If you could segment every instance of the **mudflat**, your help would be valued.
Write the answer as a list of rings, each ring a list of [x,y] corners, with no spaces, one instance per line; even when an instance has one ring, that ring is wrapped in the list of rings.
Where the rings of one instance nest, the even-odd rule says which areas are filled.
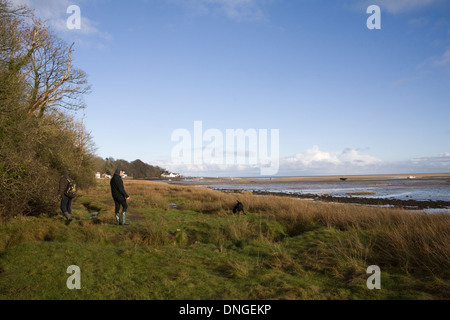
[[[348,180],[379,180],[402,179],[434,179],[439,178],[446,179],[450,179],[450,173],[419,173],[421,174],[412,173],[410,174],[390,174],[368,175],[356,175],[322,176],[302,176],[280,177],[233,177],[207,178],[216,181],[232,181],[238,183],[240,182],[245,183],[267,183],[267,181],[276,182],[319,182],[336,181],[345,178]]]
[[[187,182],[178,182],[208,187],[222,191],[239,193],[243,191],[248,191],[260,195],[274,195],[330,202],[360,204],[376,206],[389,206],[413,209],[439,209],[446,212],[450,211],[450,173],[423,173],[421,174],[394,174],[372,175],[328,176],[284,177],[214,178],[195,179]]]

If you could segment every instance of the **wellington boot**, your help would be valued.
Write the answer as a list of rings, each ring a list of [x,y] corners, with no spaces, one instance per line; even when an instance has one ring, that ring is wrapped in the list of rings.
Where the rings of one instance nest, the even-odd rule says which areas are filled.
[[[121,224],[123,225],[127,225],[131,224],[126,220],[126,213],[125,211],[121,213]]]
[[[64,212],[64,215],[68,221],[71,221],[72,220],[71,215],[69,212]]]
[[[66,225],[69,225],[72,221],[71,214],[67,212],[64,212],[64,216],[65,216],[67,220],[66,221]]]

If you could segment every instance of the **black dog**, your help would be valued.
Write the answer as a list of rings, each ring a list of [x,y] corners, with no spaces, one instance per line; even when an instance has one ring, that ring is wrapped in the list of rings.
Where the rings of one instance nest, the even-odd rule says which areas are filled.
[[[239,201],[237,201],[237,202],[233,209],[233,213],[238,213],[238,215],[241,211],[244,214],[246,214],[244,210],[244,208],[243,204]]]

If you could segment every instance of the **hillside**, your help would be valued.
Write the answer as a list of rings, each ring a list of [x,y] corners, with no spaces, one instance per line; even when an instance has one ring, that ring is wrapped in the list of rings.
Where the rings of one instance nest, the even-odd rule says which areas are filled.
[[[101,174],[105,173],[110,175],[113,174],[116,169],[119,168],[125,171],[128,176],[137,179],[156,179],[161,178],[161,174],[169,172],[167,170],[158,166],[154,166],[146,163],[138,159],[131,162],[124,160],[120,159],[116,160],[116,159],[110,157],[105,159],[99,158],[96,159],[96,171],[101,173]]]

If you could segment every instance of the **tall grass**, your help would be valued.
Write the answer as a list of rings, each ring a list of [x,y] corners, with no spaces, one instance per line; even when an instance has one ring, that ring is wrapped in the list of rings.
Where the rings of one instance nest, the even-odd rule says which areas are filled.
[[[274,241],[280,240],[284,236],[296,236],[319,227],[347,231],[346,236],[334,243],[331,251],[341,259],[364,261],[368,260],[401,268],[408,272],[423,273],[431,275],[442,274],[448,275],[450,268],[450,216],[443,214],[428,214],[421,212],[412,212],[400,209],[323,203],[276,196],[256,196],[249,193],[225,193],[205,188],[166,184],[153,182],[143,183],[130,180],[127,184],[128,193],[155,199],[161,208],[166,208],[167,198],[178,201],[181,208],[203,213],[223,215],[231,214],[231,210],[237,199],[241,201],[253,219],[235,220],[226,225],[223,231],[229,239],[234,240],[252,235],[259,236],[263,235]],[[278,231],[274,225],[268,227],[268,221],[278,222]],[[263,226],[257,218],[264,219]]]
[[[247,192],[239,193],[225,193],[205,188],[152,182],[127,180],[126,185],[127,192],[133,197],[129,209],[142,207],[168,210],[170,201],[176,203],[180,210],[189,210],[209,215],[226,216],[232,214],[232,209],[237,200],[242,202],[249,217],[226,221],[210,234],[211,241],[220,248],[228,241],[240,245],[253,237],[276,243],[286,237],[294,237],[322,227],[332,230],[345,231],[335,241],[327,242],[328,249],[327,253],[344,263],[352,264],[356,261],[387,265],[400,268],[409,273],[419,273],[429,275],[448,275],[450,268],[450,215],[429,214],[398,209],[324,203],[274,196],[257,196]],[[172,235],[168,234],[167,227],[160,221],[149,226],[144,230],[132,229],[128,237],[135,237],[139,242],[156,245],[174,242],[189,243],[200,239],[198,235],[189,235],[184,230]]]
[[[242,283],[252,290],[242,295],[248,298],[279,298],[318,297],[337,298],[348,297],[338,286],[354,286],[355,293],[365,285],[367,267],[374,264],[380,266],[383,272],[422,280],[413,284],[413,290],[424,290],[440,297],[450,297],[449,273],[450,267],[450,216],[395,209],[324,203],[278,196],[257,196],[250,193],[225,193],[204,188],[145,181],[125,180],[125,187],[132,199],[129,205],[129,217],[132,221],[131,225],[123,228],[117,227],[114,220],[114,206],[107,181],[100,181],[96,187],[82,192],[74,204],[74,216],[79,218],[66,227],[59,219],[22,217],[2,222],[0,230],[0,253],[27,243],[63,243],[86,246],[99,254],[109,247],[119,257],[111,257],[110,265],[125,252],[137,255],[141,252],[152,252],[162,257],[166,252],[171,254],[164,258],[178,261],[181,265],[167,266],[167,273],[184,273],[184,278],[191,273],[200,273],[213,286],[220,285],[222,290],[234,290]],[[246,215],[231,214],[237,199],[244,204]],[[232,289],[225,282],[215,283],[209,272],[234,282]],[[93,209],[100,212],[98,221],[88,219]],[[439,279],[429,288],[425,288],[431,279]],[[205,270],[200,272],[199,260]]]

